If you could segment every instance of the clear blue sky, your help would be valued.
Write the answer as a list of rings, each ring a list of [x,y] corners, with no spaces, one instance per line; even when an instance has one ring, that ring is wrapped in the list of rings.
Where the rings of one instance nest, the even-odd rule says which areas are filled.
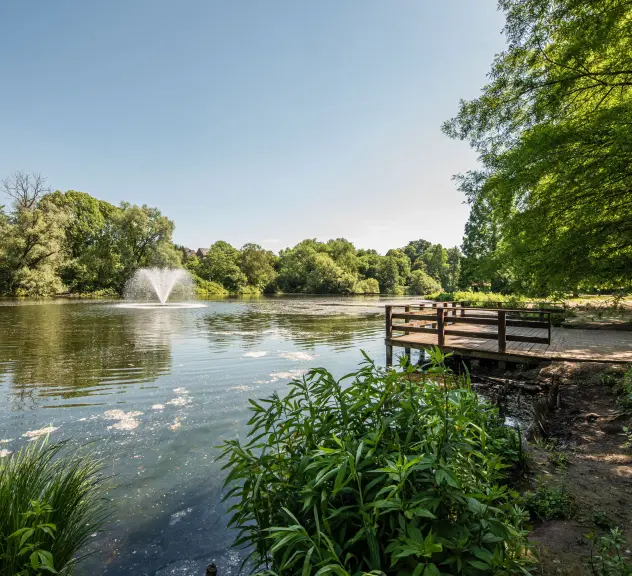
[[[451,141],[440,133],[440,124],[456,112],[459,98],[477,96],[495,53],[503,49],[503,18],[494,0],[263,0],[101,0],[1,0],[0,5],[0,177],[19,169],[44,173],[53,188],[81,190],[116,204],[123,200],[157,206],[176,223],[175,241],[196,249],[221,238],[239,246],[253,240],[274,251],[308,237],[347,237],[359,246],[384,251],[420,237],[447,245],[460,244],[468,211],[450,176],[474,167],[477,159],[465,143]]]

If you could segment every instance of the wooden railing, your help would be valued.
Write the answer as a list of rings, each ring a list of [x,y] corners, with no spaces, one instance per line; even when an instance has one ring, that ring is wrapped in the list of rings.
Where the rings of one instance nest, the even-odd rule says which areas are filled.
[[[393,338],[393,331],[402,331],[407,335],[411,333],[437,334],[437,345],[444,348],[447,336],[461,336],[471,338],[497,339],[499,352],[504,353],[508,342],[523,342],[551,345],[551,311],[540,309],[515,309],[468,307],[461,304],[436,302],[431,304],[420,304],[417,311],[413,311],[416,305],[386,305],[386,340]],[[507,327],[546,329],[546,336],[530,336],[507,333]],[[458,329],[458,324],[465,324],[496,327],[495,331],[489,330],[479,331]],[[394,312],[393,308],[403,308],[404,312]],[[529,315],[538,315],[537,319],[525,317]],[[404,320],[404,323],[394,323],[393,320]],[[449,328],[450,325],[457,325],[457,328]]]

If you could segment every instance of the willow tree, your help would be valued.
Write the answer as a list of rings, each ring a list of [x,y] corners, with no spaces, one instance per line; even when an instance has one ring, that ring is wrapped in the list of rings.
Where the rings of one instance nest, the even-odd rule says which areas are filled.
[[[466,275],[479,279],[511,278],[514,288],[533,293],[581,288],[618,288],[632,285],[632,2],[621,0],[500,0],[499,7],[505,12],[507,49],[495,57],[488,82],[478,99],[461,102],[458,115],[444,125],[444,132],[453,137],[467,140],[478,151],[482,169],[457,177],[473,209],[463,245]]]

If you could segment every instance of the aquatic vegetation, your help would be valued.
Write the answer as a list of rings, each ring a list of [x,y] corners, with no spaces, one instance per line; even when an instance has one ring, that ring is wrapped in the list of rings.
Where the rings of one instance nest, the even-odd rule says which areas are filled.
[[[89,456],[68,451],[65,442],[51,444],[41,439],[24,447],[9,457],[0,460],[0,574],[15,575],[36,575],[50,573],[71,574],[79,560],[76,555],[88,541],[92,534],[99,531],[108,516],[108,506],[104,498],[106,486],[100,463]]]
[[[412,366],[401,373],[377,367],[367,356],[360,370],[337,381],[326,369],[315,369],[290,383],[284,399],[275,393],[259,402],[252,400],[249,440],[245,445],[234,439],[223,443],[223,454],[228,470],[226,499],[233,503],[230,524],[238,530],[235,545],[249,548],[252,568],[258,574],[309,575],[335,573],[340,576],[378,571],[388,575],[514,573],[529,563],[523,510],[512,503],[519,498],[507,485],[509,471],[519,468],[521,448],[518,432],[504,426],[495,409],[470,390],[468,381],[444,368],[441,352],[434,352],[432,365],[412,379]]]

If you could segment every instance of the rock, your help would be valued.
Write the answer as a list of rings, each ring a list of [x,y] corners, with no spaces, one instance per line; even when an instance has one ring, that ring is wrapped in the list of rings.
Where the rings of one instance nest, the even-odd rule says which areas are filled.
[[[587,421],[591,422],[597,420],[599,417],[599,415],[595,413],[589,413],[585,415],[584,414],[584,419]]]

